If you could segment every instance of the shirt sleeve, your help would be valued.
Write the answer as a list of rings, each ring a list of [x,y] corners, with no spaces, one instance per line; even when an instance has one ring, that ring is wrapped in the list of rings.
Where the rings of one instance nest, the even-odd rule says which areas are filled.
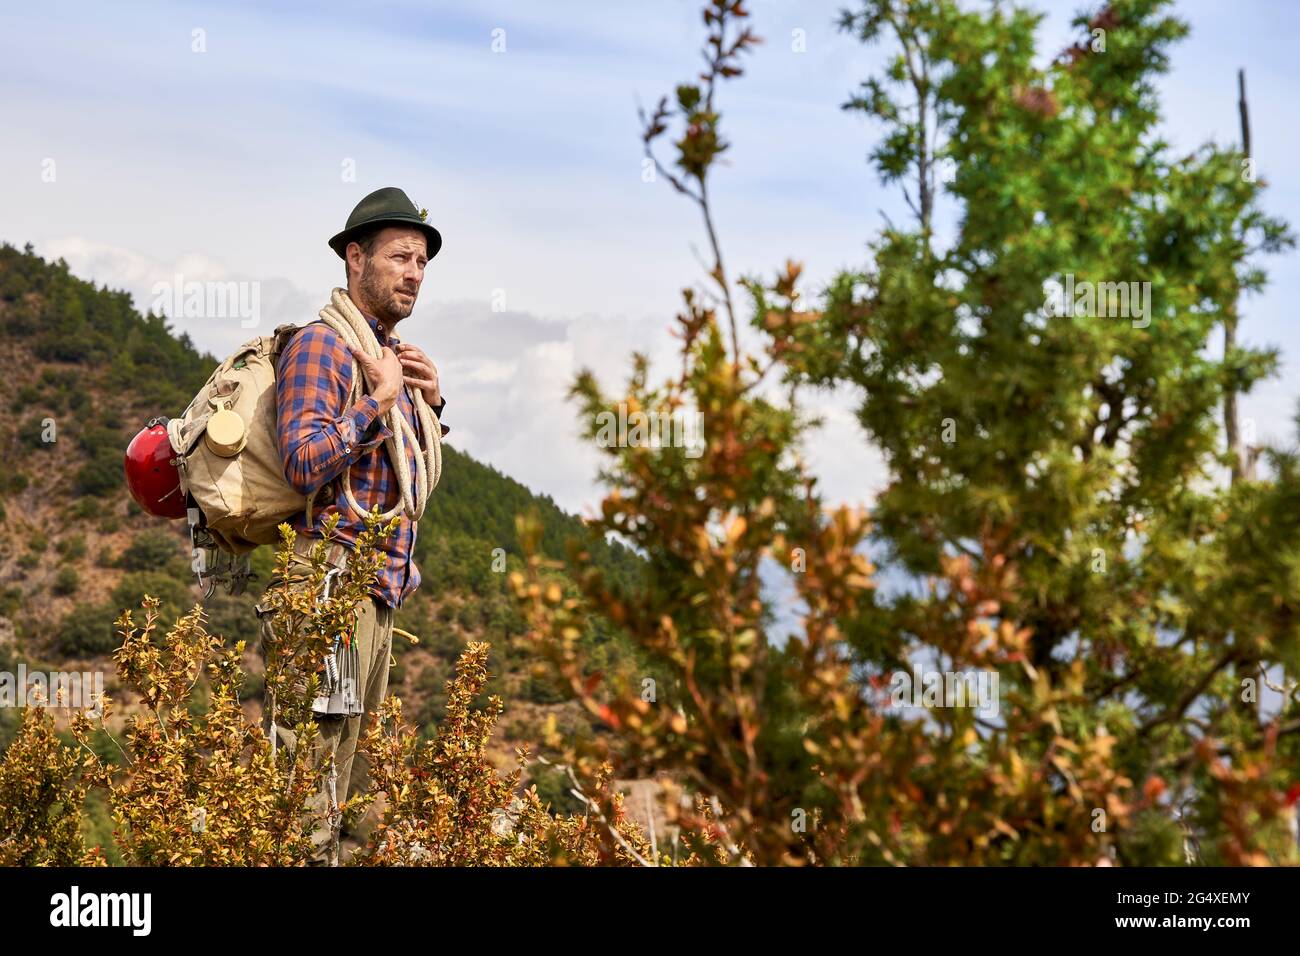
[[[338,475],[365,452],[384,441],[391,433],[378,416],[379,405],[370,395],[363,395],[352,407],[347,406],[352,384],[352,356],[336,333],[323,324],[310,324],[294,335],[281,353],[277,371],[277,415],[279,448],[286,480],[300,494],[310,495]]]

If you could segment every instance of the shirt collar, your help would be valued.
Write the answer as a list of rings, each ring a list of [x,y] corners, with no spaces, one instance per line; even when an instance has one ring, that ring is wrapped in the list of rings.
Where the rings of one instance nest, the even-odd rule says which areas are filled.
[[[374,333],[381,346],[390,346],[399,343],[400,339],[394,334],[385,334],[384,328],[377,318],[363,311],[359,310]]]

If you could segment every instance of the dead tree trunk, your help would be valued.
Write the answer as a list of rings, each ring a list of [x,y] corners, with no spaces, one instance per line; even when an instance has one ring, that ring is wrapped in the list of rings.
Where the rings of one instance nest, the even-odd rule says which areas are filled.
[[[1242,448],[1238,422],[1237,393],[1234,385],[1229,383],[1225,392],[1223,410],[1227,450],[1231,459],[1231,476],[1233,484],[1244,476],[1249,480],[1253,478],[1254,464],[1251,450]],[[1239,110],[1243,153],[1247,164],[1243,169],[1243,175],[1247,172],[1251,158],[1250,131],[1245,86],[1244,68],[1238,70],[1239,91]],[[1224,325],[1224,353],[1226,361],[1235,347],[1238,319],[1237,304],[1235,301],[1230,312],[1226,317]]]

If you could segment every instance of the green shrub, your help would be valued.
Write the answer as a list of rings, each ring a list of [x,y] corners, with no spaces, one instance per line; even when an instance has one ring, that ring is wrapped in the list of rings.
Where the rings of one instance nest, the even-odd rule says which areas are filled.
[[[109,653],[119,645],[120,639],[112,625],[118,614],[112,605],[79,603],[63,618],[58,630],[57,651],[70,656],[91,656]]]
[[[79,493],[102,497],[122,486],[124,482],[123,449],[117,448],[102,448],[79,469],[76,476],[76,488]]]
[[[447,701],[445,685],[451,674],[451,666],[441,661],[437,661],[426,667],[416,682],[417,689],[426,693],[427,697],[415,717],[415,722],[421,729],[422,736],[432,737],[436,730],[437,725],[445,717]]]
[[[58,571],[53,588],[55,594],[61,596],[67,596],[76,592],[80,584],[79,576],[75,568],[71,566],[64,566]]]
[[[79,444],[86,453],[94,457],[109,449],[119,456],[125,449],[118,430],[96,425],[91,425],[83,430],[79,438]]]
[[[196,595],[185,580],[161,571],[141,571],[128,573],[114,589],[111,596],[114,611],[113,618],[121,609],[134,608],[138,618],[141,599],[147,594],[159,599],[158,617],[163,626],[167,626],[198,603]]]
[[[552,814],[580,814],[586,809],[585,805],[572,794],[570,781],[566,772],[558,768],[537,762],[529,766],[530,779],[542,802]]]
[[[205,609],[208,615],[207,629],[210,634],[220,637],[228,647],[242,640],[252,647],[259,637],[259,622],[253,607],[257,599],[252,592],[237,596],[230,596],[219,586],[213,595],[205,603]],[[186,585],[189,593],[196,593],[189,585],[194,577],[186,577]],[[255,587],[249,591],[260,591]]]
[[[84,497],[78,499],[71,509],[71,517],[84,520],[96,517],[102,512],[102,503],[93,498],[89,498]]]
[[[25,419],[18,428],[18,437],[20,444],[23,448],[47,451],[54,447],[54,442],[46,440],[47,434],[47,420],[51,420],[49,416],[38,414]]]
[[[522,696],[529,701],[539,704],[551,704],[563,702],[568,696],[557,688],[554,679],[530,673],[521,688]]]
[[[481,625],[483,620],[481,603],[468,601],[460,607],[457,617],[459,625],[467,631],[473,631]]]
[[[182,557],[182,539],[175,534],[161,528],[145,530],[135,536],[118,561],[118,566],[129,571],[176,570]]]
[[[41,397],[41,391],[39,387],[35,385],[24,385],[19,390],[15,402],[15,406],[16,410],[21,410],[40,401]]]
[[[61,556],[70,561],[78,561],[87,554],[87,548],[84,535],[76,534],[59,541],[56,545],[56,549]]]

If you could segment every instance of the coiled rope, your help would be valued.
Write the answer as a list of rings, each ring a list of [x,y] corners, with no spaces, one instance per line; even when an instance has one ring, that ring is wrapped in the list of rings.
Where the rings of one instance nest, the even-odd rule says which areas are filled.
[[[423,514],[429,497],[439,482],[441,473],[441,428],[436,415],[428,405],[421,390],[412,393],[414,408],[424,441],[422,448],[412,427],[396,403],[383,415],[383,422],[391,432],[384,444],[397,475],[402,496],[397,504],[380,518],[386,521],[401,515],[417,522]],[[319,318],[344,339],[348,346],[377,360],[381,358],[382,348],[372,330],[344,289],[334,288],[331,295],[331,303],[320,311]],[[363,383],[364,370],[354,358],[352,384],[349,407],[359,401],[370,382]],[[367,513],[356,501],[350,484],[350,465],[343,471],[341,484],[345,501],[358,515]],[[416,472],[414,483],[406,453],[406,442],[421,449],[415,457]],[[308,505],[308,523],[311,519],[311,501]]]

